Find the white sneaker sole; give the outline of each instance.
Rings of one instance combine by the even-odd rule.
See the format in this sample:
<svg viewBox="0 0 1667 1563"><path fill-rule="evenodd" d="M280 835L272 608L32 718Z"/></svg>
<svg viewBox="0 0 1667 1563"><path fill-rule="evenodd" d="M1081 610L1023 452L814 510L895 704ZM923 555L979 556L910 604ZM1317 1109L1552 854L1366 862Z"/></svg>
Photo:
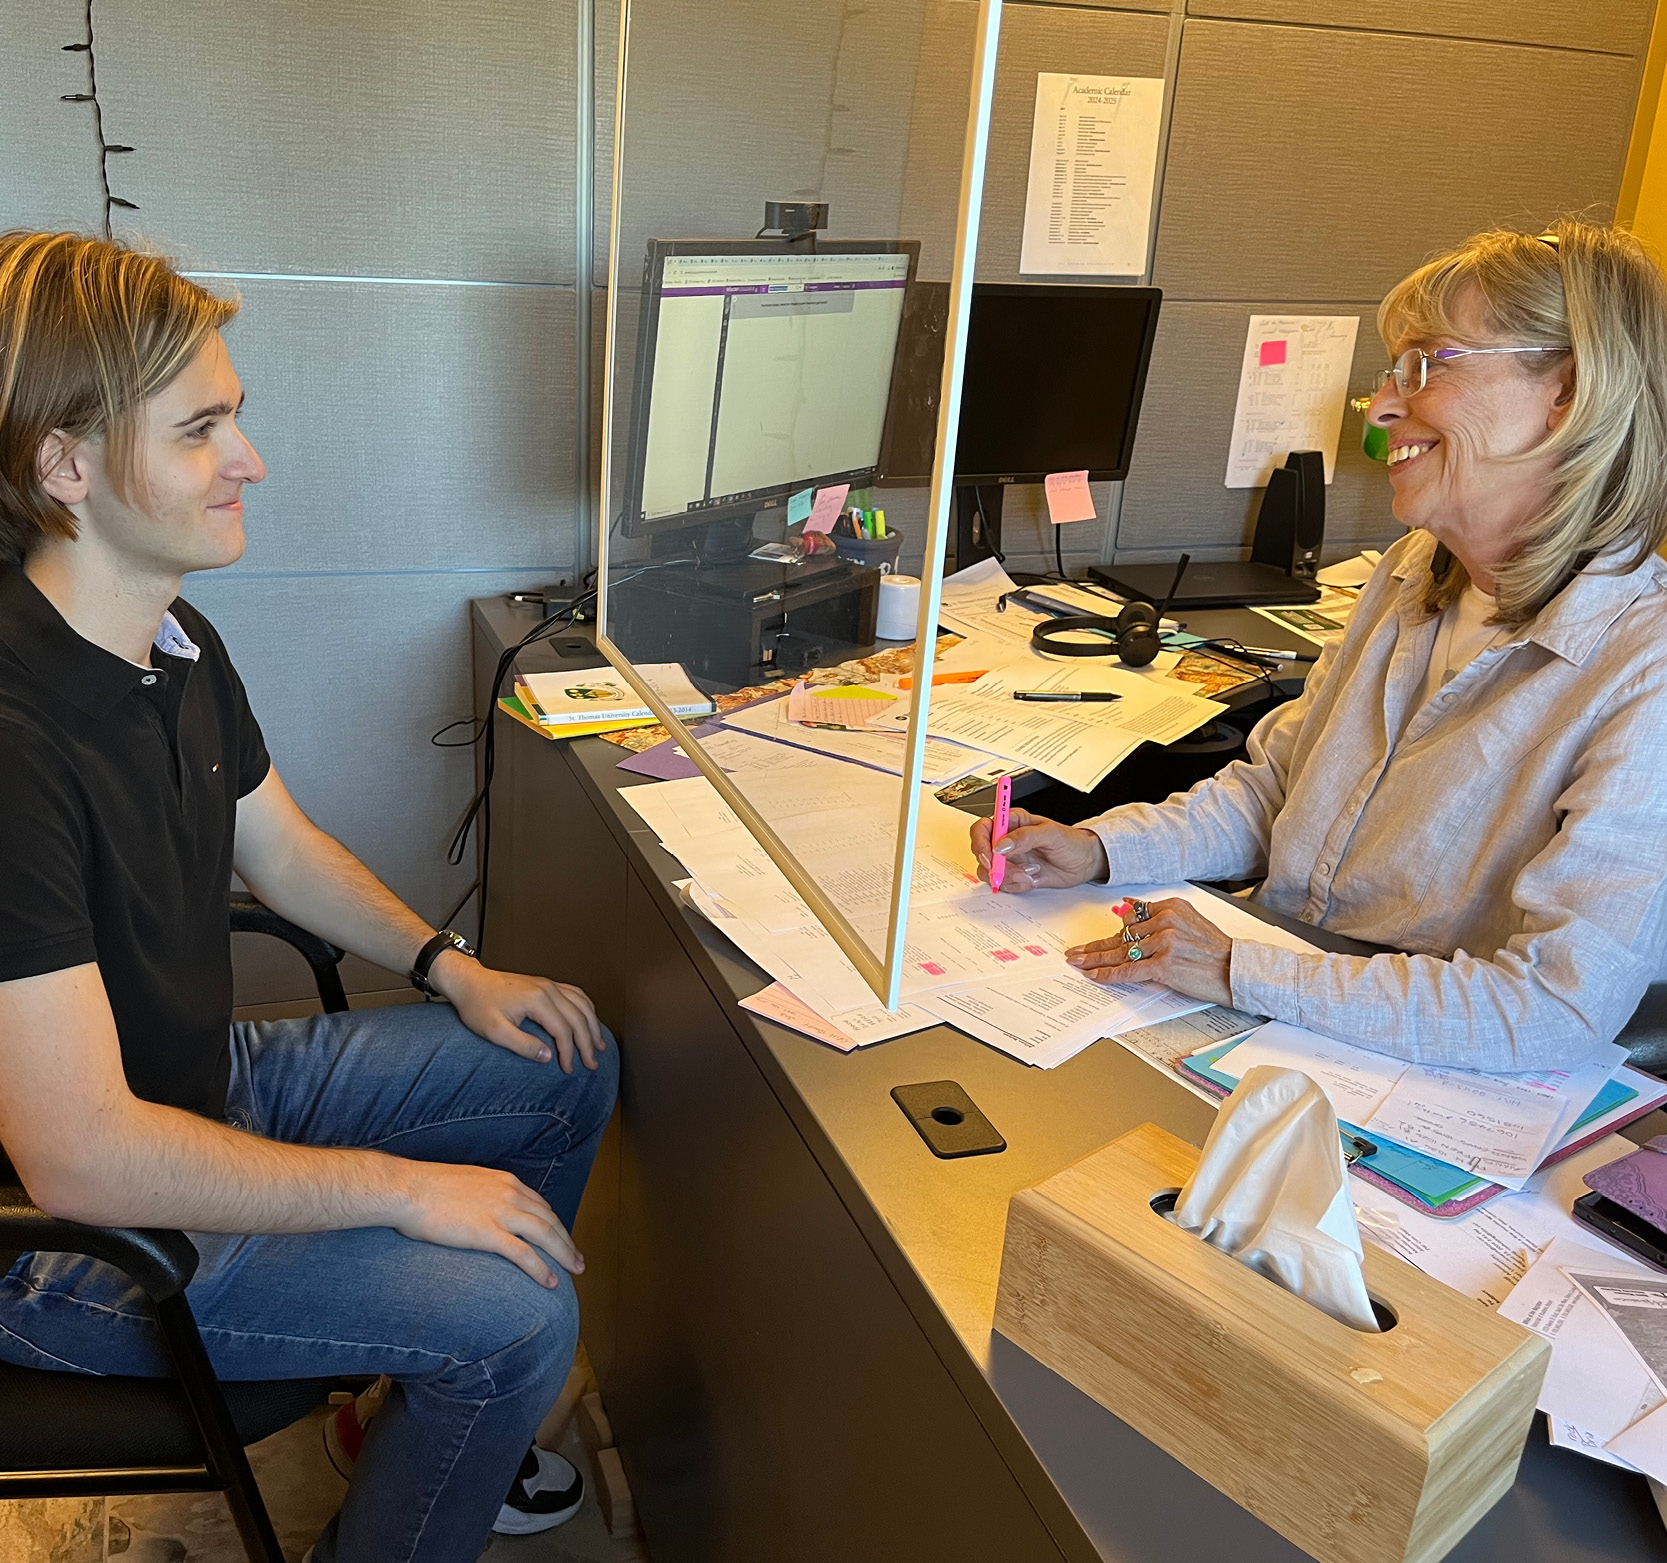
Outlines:
<svg viewBox="0 0 1667 1563"><path fill-rule="evenodd" d="M580 1499L565 1509L542 1514L525 1513L506 1504L501 1508L499 1517L492 1527L493 1533L507 1535L529 1535L553 1529L565 1523L575 1516L583 1506L583 1494Z"/></svg>

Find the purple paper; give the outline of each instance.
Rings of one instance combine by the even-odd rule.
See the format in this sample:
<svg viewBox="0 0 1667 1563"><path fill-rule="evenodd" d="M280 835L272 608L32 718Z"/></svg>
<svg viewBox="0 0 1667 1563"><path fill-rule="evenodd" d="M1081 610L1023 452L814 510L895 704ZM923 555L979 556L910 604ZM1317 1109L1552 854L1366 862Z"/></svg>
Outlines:
<svg viewBox="0 0 1667 1563"><path fill-rule="evenodd" d="M617 764L617 768L663 781L685 779L701 775L700 769L685 755L678 753L676 741L669 738L640 753L629 754ZM708 722L690 729L695 736L703 738L713 735L722 730L717 724Z"/></svg>

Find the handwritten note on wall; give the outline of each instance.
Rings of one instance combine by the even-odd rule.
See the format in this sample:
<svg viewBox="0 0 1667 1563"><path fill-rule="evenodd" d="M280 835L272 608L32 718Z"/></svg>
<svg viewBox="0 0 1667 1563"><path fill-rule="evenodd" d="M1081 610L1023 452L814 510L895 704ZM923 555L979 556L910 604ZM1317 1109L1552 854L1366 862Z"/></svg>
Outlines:
<svg viewBox="0 0 1667 1563"><path fill-rule="evenodd" d="M1038 75L1020 266L1021 274L1134 276L1145 273L1164 80L1044 73Z"/></svg>
<svg viewBox="0 0 1667 1563"><path fill-rule="evenodd" d="M1235 489L1266 486L1271 471L1293 450L1320 450L1324 456L1326 483L1332 482L1359 317L1259 316L1250 317L1224 486Z"/></svg>

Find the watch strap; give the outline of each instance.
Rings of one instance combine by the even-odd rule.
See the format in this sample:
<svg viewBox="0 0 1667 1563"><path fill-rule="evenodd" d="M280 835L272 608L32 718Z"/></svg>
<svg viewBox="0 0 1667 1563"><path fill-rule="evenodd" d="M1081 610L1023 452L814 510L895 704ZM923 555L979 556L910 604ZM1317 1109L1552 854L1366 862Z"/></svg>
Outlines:
<svg viewBox="0 0 1667 1563"><path fill-rule="evenodd" d="M437 933L422 946L414 960L410 973L411 985L426 996L438 996L429 979L429 972L434 961L443 950L454 949L471 958L477 953L464 937L452 930L446 929Z"/></svg>

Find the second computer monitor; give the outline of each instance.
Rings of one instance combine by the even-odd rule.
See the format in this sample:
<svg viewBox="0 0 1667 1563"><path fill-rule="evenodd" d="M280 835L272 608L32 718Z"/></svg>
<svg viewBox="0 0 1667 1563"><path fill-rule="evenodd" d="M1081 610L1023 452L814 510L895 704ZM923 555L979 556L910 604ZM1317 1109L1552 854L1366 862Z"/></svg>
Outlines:
<svg viewBox="0 0 1667 1563"><path fill-rule="evenodd" d="M975 285L969 322L955 468L957 485L1042 481L1049 473L1086 470L1092 480L1121 480L1128 474L1162 295L1157 288L1068 284L979 284ZM882 477L899 482L923 482L931 472L947 310L947 284L917 284L910 294L882 461Z"/></svg>

